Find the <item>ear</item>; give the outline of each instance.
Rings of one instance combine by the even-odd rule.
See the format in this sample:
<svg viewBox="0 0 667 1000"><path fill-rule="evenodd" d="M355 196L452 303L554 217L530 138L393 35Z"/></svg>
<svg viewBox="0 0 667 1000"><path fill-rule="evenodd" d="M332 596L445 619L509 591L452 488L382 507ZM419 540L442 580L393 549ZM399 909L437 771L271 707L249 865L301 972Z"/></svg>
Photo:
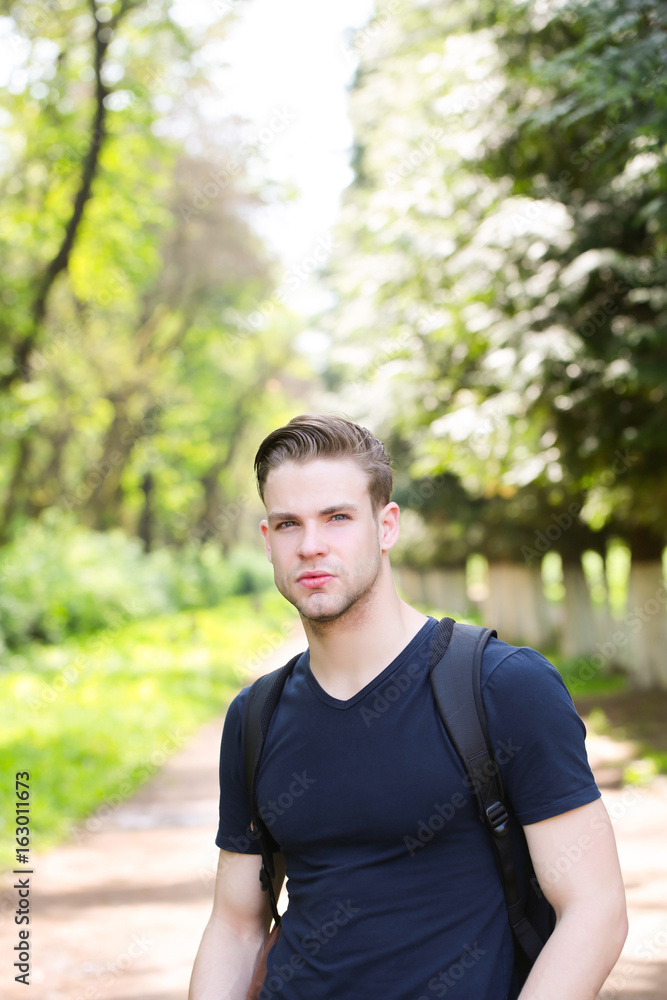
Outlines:
<svg viewBox="0 0 667 1000"><path fill-rule="evenodd" d="M265 549L268 560L272 563L271 552L271 548L268 533L268 521L263 519L260 523L260 529L264 537L265 543Z"/></svg>
<svg viewBox="0 0 667 1000"><path fill-rule="evenodd" d="M397 503L392 501L378 512L378 521L380 529L380 538L381 548L383 552L391 549L396 543L399 537L400 530L399 525L399 516L400 510Z"/></svg>

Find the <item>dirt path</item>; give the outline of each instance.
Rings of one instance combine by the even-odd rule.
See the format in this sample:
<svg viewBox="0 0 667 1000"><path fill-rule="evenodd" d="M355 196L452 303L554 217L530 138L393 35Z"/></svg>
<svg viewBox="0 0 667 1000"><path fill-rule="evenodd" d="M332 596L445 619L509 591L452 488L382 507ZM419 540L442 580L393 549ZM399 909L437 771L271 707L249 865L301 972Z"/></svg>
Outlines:
<svg viewBox="0 0 667 1000"><path fill-rule="evenodd" d="M221 719L206 725L135 797L111 811L98 828L84 832L79 842L68 843L34 860L31 932L31 987L14 983L13 948L19 941L13 915L17 893L6 879L0 899L0 997L50 1000L185 1000L195 953L210 912L217 851L214 845L218 800L217 771ZM605 1000L667 1000L667 779L659 778L648 789L604 788L604 798L614 822L627 889L632 927L623 955L600 996ZM616 778L615 761L624 748L603 738L593 738L588 746L591 759L602 785ZM298 636L290 648L282 647L269 667L283 662L306 643Z"/></svg>

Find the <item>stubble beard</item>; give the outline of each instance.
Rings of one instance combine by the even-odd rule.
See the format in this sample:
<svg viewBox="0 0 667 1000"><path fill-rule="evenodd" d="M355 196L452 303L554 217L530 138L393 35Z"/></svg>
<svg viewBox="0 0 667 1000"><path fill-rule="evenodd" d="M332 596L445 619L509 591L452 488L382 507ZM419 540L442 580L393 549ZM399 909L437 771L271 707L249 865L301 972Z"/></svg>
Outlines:
<svg viewBox="0 0 667 1000"><path fill-rule="evenodd" d="M369 568L368 575L364 574L364 579L354 590L338 595L339 605L333 609L318 612L312 606L312 598L296 599L284 582L275 581L278 590L297 610L315 634L324 634L343 624L350 625L363 620L374 589L382 569L382 557L378 549ZM338 580L345 580L345 575L337 575ZM323 593L324 597L330 596Z"/></svg>

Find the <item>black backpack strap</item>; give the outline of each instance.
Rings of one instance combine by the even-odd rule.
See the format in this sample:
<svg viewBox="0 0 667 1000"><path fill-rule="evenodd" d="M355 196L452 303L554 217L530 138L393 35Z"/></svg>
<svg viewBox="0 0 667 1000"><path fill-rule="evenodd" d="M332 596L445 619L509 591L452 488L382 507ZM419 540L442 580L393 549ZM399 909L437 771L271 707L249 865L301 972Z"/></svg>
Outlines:
<svg viewBox="0 0 667 1000"><path fill-rule="evenodd" d="M275 872L273 853L281 850L260 816L256 798L256 783L262 754L272 715L277 705L285 683L301 653L299 653L283 666L257 679L251 686L245 700L242 721L242 739L245 775L251 810L251 830L256 833L262 859L259 878L263 890L268 891L272 915L276 925L281 924L272 882Z"/></svg>
<svg viewBox="0 0 667 1000"><path fill-rule="evenodd" d="M430 672L435 701L450 739L463 763L478 804L480 816L491 834L503 886L510 925L516 940L532 964L542 950L543 942L526 917L524 903L521 895L510 835L509 817L505 803L501 776L491 748L481 690L481 665L484 648L490 636L497 637L496 630L454 622L451 618L443 618L435 629L431 655Z"/></svg>

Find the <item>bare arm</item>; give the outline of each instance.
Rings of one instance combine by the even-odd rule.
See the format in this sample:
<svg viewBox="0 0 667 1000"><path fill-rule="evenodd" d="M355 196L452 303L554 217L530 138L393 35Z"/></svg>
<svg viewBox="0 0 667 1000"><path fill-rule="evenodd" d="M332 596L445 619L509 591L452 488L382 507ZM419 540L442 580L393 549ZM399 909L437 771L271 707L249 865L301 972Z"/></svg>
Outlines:
<svg viewBox="0 0 667 1000"><path fill-rule="evenodd" d="M262 891L259 881L261 858L257 855L236 854L220 850L212 914L205 929L195 961L190 984L189 1000L245 1000L249 985L265 944L271 920L268 892ZM276 875L274 886L277 899L284 877L284 863L282 855L275 855Z"/></svg>
<svg viewBox="0 0 667 1000"><path fill-rule="evenodd" d="M605 807L600 799L589 804L544 821L524 827L535 871L541 887L556 912L557 920L556 928L540 955L520 995L520 1000L594 1000L618 958L627 934L627 921L625 895L611 822Z"/></svg>

